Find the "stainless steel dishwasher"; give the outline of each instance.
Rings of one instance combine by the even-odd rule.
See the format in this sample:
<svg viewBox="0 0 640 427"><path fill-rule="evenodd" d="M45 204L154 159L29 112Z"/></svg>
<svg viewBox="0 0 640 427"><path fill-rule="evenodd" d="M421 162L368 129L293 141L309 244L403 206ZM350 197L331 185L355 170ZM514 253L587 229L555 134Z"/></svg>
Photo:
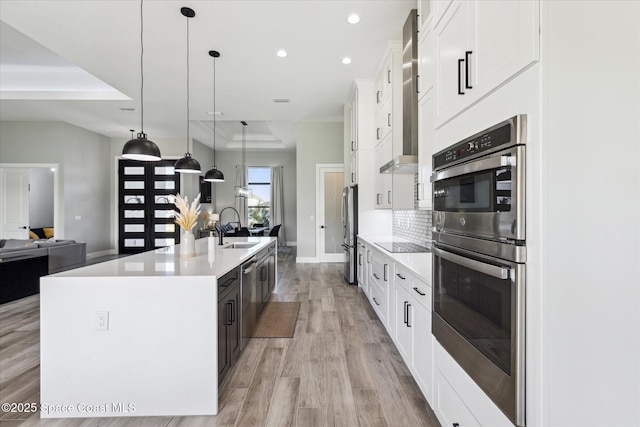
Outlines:
<svg viewBox="0 0 640 427"><path fill-rule="evenodd" d="M242 333L242 340L241 349L245 349L251 337L256 324L257 312L256 271L256 258L253 257L241 265L242 272L241 279L241 292L240 297L242 302L241 306L240 325Z"/></svg>

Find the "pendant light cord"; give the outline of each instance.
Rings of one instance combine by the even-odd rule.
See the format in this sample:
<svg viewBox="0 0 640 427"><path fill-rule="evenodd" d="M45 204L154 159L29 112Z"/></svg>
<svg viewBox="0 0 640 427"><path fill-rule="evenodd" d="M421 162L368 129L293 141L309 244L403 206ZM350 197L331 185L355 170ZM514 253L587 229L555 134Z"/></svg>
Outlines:
<svg viewBox="0 0 640 427"><path fill-rule="evenodd" d="M189 128L190 128L189 124L190 110L189 79L190 74L189 59L189 17L187 17L187 47L186 51L188 52L186 57L187 61L186 67L187 71L187 126L187 153L189 153L189 145L190 137Z"/></svg>
<svg viewBox="0 0 640 427"><path fill-rule="evenodd" d="M140 59L141 81L141 134L144 135L144 64L143 60L144 52L143 33L144 29L143 10L143 0L140 0L140 30L141 52Z"/></svg>
<svg viewBox="0 0 640 427"><path fill-rule="evenodd" d="M213 165L215 166L215 159L216 137L216 59L214 55L213 60Z"/></svg>

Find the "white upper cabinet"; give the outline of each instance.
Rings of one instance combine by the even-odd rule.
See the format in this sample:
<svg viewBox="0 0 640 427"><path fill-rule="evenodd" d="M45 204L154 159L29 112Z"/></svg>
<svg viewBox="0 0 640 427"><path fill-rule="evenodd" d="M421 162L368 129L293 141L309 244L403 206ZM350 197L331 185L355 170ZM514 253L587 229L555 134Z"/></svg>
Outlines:
<svg viewBox="0 0 640 427"><path fill-rule="evenodd" d="M423 27L419 35L418 52L418 84L419 100L434 87L436 75L436 60L435 55L436 51L435 46L435 35L431 23L428 25Z"/></svg>
<svg viewBox="0 0 640 427"><path fill-rule="evenodd" d="M431 0L418 0L418 6L417 10L419 19L418 24L419 31L422 31L428 20L431 16L430 6Z"/></svg>
<svg viewBox="0 0 640 427"><path fill-rule="evenodd" d="M432 22L434 26L437 25L442 18L444 14L450 6L453 0L430 0L430 14L432 17Z"/></svg>
<svg viewBox="0 0 640 427"><path fill-rule="evenodd" d="M439 21L434 20L436 40L437 99L436 114L436 127L440 126L500 86L539 59L539 0L500 1L486 0L469 1L453 0Z"/></svg>

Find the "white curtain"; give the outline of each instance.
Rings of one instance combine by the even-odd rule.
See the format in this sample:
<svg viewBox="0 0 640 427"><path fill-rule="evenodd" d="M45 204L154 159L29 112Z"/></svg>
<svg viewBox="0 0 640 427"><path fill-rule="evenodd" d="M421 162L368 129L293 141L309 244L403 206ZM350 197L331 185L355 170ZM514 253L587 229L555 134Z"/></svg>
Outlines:
<svg viewBox="0 0 640 427"><path fill-rule="evenodd" d="M284 207L283 169L283 166L272 167L271 176L271 204L270 227L272 228L277 225L281 225L278 237L278 247L286 246Z"/></svg>
<svg viewBox="0 0 640 427"><path fill-rule="evenodd" d="M240 220L243 227L248 227L248 212L247 205L248 199L244 197L235 197L235 207L240 215ZM236 186L246 186L247 180L247 168L241 165L236 165Z"/></svg>

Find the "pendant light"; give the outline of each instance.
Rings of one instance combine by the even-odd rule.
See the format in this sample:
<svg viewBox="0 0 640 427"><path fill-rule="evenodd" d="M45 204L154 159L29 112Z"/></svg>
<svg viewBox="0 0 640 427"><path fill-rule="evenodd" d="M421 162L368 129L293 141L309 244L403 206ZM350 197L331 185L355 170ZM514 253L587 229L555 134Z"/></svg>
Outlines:
<svg viewBox="0 0 640 427"><path fill-rule="evenodd" d="M184 6L181 10L182 15L187 18L187 97L187 151L184 156L176 162L174 168L177 173L190 173L195 174L201 172L201 167L198 161L194 159L189 151L190 134L189 117L189 76L190 72L189 63L189 19L194 17L195 13L193 9Z"/></svg>
<svg viewBox="0 0 640 427"><path fill-rule="evenodd" d="M134 139L132 134L132 139L125 143L122 152L122 156L128 159L142 161L157 161L161 160L161 155L158 146L153 142L147 139L147 136L144 132L144 66L143 56L144 52L143 33L143 0L140 0L140 17L141 21L140 30L141 50L140 59L141 81L141 132L137 134L137 138Z"/></svg>
<svg viewBox="0 0 640 427"><path fill-rule="evenodd" d="M216 60L221 54L217 51L211 50L213 51L209 51L209 55L213 58L213 159L214 159L212 168L205 173L204 181L211 182L225 182L224 174L216 168L215 163L216 135L216 65L215 67Z"/></svg>
<svg viewBox="0 0 640 427"><path fill-rule="evenodd" d="M235 197L246 198L252 198L253 196L252 190L248 188L246 181L246 131L247 122L241 120L242 128L242 167L241 186L234 186L234 193Z"/></svg>

